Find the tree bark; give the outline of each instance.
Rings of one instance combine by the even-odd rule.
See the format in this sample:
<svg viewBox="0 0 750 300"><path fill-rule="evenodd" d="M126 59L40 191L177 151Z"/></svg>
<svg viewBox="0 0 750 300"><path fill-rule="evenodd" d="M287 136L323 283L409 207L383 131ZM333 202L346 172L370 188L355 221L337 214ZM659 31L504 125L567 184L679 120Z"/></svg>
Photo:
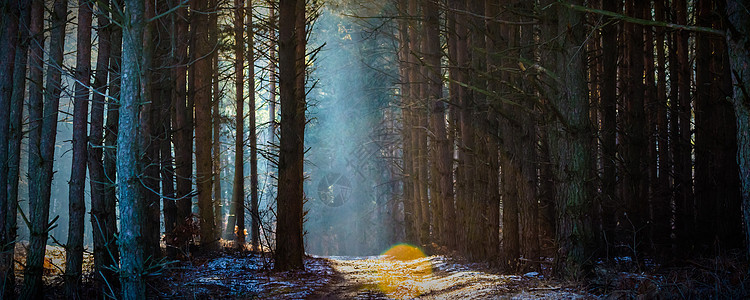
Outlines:
<svg viewBox="0 0 750 300"><path fill-rule="evenodd" d="M458 223L462 218L461 214L459 210L460 205L458 200L460 199L459 190L459 174L457 166L454 171L454 159L456 156L456 146L458 143L458 125L460 117L458 106L461 100L458 97L460 86L457 82L459 74L457 66L458 47L457 18L456 13L449 10L457 6L456 0L450 0L448 4L448 10L445 11L447 21L446 26L446 31L448 46L448 62L449 99L448 103L450 104L449 115L450 125L448 130L449 138L449 156L451 160L447 166L453 181L451 184L449 204L444 205L444 218L452 216L453 220L443 225L449 235L446 240L446 244L450 250L455 250L459 248L461 235L460 232L461 228ZM453 212L447 212L446 209L453 209Z"/></svg>
<svg viewBox="0 0 750 300"><path fill-rule="evenodd" d="M73 154L69 187L69 230L66 248L65 289L66 297L73 299L80 298L80 291L83 257L84 236L85 190L88 136L87 128L89 91L91 72L91 41L92 11L93 1L81 1L78 8L76 67L75 76L76 80L73 119Z"/></svg>
<svg viewBox="0 0 750 300"><path fill-rule="evenodd" d="M221 117L220 110L221 94L219 88L219 53L218 49L212 53L212 119L214 120L213 127L212 153L213 167L213 208L215 224L215 235L217 239L221 237L223 221L222 205L223 201L222 197L221 170L222 166L221 161ZM211 15L211 44L218 46L218 12Z"/></svg>
<svg viewBox="0 0 750 300"><path fill-rule="evenodd" d="M646 209L648 208L646 179L647 169L646 165L647 145L644 133L645 124L644 105L644 86L643 81L644 55L643 26L629 22L624 24L625 38L627 42L626 51L626 64L624 68L628 71L622 81L626 91L623 99L622 128L621 133L623 141L620 148L623 160L622 165L622 199L626 204L626 214L622 218L621 224L628 237L627 241L636 241L639 245L643 236L638 232L644 232ZM643 1L627 2L625 6L626 14L642 20L643 14ZM638 252L637 245L632 245L634 251Z"/></svg>
<svg viewBox="0 0 750 300"><path fill-rule="evenodd" d="M37 299L43 296L42 279L43 267L49 224L49 211L57 126L60 94L62 90L61 83L61 75L66 22L67 18L67 0L56 0L53 5L51 28L51 38L49 44L49 50L48 71L46 75L46 87L43 107L34 101L40 114L35 116L39 121L32 120L37 126L41 125L41 131L38 136L30 139L30 146L29 170L38 170L29 174L29 201L30 241L25 268L24 285L21 296L24 299Z"/></svg>
<svg viewBox="0 0 750 300"><path fill-rule="evenodd" d="M140 160L144 150L138 142L140 121L139 116L140 106L143 100L140 83L141 78L140 66L143 55L143 33L145 25L144 14L144 1L138 0L126 0L125 22L123 30L122 85L120 101L118 134L117 161L119 209L120 215L120 229L119 240L121 260L120 269L120 277L123 299L145 299L144 268L144 251L142 226L145 219L143 205L144 198L143 187L140 181L140 177L143 170Z"/></svg>
<svg viewBox="0 0 750 300"><path fill-rule="evenodd" d="M515 130L519 141L513 145L516 149L519 176L515 178L519 196L519 216L521 228L521 256L535 261L539 259L539 209L537 188L537 169L535 152L528 149L534 149L538 141L536 134L536 117L531 113L534 109L534 103L526 94L522 94L513 98L522 106L514 108L517 121L520 127ZM524 61L532 61L533 52L534 28L530 25L522 25L520 29L518 42L519 48L518 54L514 53ZM533 93L529 84L530 78L518 75L514 82L521 92L531 94ZM516 8L520 10L519 15L532 15L533 6L524 0L516 3ZM524 270L538 270L539 266L534 263L524 265ZM528 18L517 17L521 21L532 21ZM518 63L513 64L512 60L510 67L517 67ZM523 68L518 72L523 75Z"/></svg>
<svg viewBox="0 0 750 300"><path fill-rule="evenodd" d="M161 99L155 96L154 88L158 83L153 77L155 68L158 64L155 45L159 40L155 35L155 22L146 22L144 26L143 39L143 53L139 71L139 76L140 97L145 100L141 106L139 116L140 120L139 127L140 132L138 141L143 152L140 159L143 167L143 173L140 179L144 188L143 193L144 199L144 220L142 226L143 234L144 254L146 258L157 259L161 256L159 244L160 213L159 166L159 154L160 150L159 141L156 137L158 131L156 123L157 114L161 104ZM145 20L155 18L155 0L145 0Z"/></svg>
<svg viewBox="0 0 750 300"><path fill-rule="evenodd" d="M106 267L112 263L107 250L107 239L105 227L105 193L107 179L105 175L103 161L103 149L105 96L107 92L107 85L111 45L111 30L108 11L109 1L105 1L98 4L97 17L99 44L97 50L97 58L94 82L93 86L94 92L92 96L91 121L89 132L88 163L89 179L91 194L91 218L94 260L94 269L97 275L96 280L101 293L106 292L106 283L114 278L104 278L97 274L106 274Z"/></svg>
<svg viewBox="0 0 750 300"><path fill-rule="evenodd" d="M248 72L250 118L249 119L250 158L251 194L251 207L250 211L251 215L251 226L252 246L254 251L260 251L260 230L259 197L258 193L259 189L258 178L257 137L256 119L255 70L254 29L252 17L253 7L253 0L249 0L247 6L247 11L251 13L246 14L247 20L248 50L249 74Z"/></svg>
<svg viewBox="0 0 750 300"><path fill-rule="evenodd" d="M227 235L235 237L237 245L244 245L245 241L244 228L244 190L244 104L244 47L245 43L244 38L244 9L243 0L235 0L235 16L234 23L235 45L235 99L236 103L235 124L236 131L235 136L235 159L234 157L235 171L233 185L232 204L227 225ZM236 221L242 219L241 223ZM239 218L239 214L243 215Z"/></svg>
<svg viewBox="0 0 750 300"><path fill-rule="evenodd" d="M750 241L750 50L747 45L750 44L750 14L747 9L750 5L750 0L727 0L726 11L728 21L727 40L727 45L732 75L734 96L730 99L735 111L737 126L737 162L740 168L740 176L742 201L743 223L745 239L746 256L750 257L750 247L746 247Z"/></svg>
<svg viewBox="0 0 750 300"><path fill-rule="evenodd" d="M159 37L157 45L157 51L160 65L156 69L156 73L152 76L158 80L153 94L159 98L160 107L155 107L157 132L159 143L159 168L161 183L162 208L164 220L164 239L166 243L166 255L170 258L176 258L176 250L173 243L176 224L176 202L175 181L172 151L173 133L172 126L174 106L175 72L177 61L175 52L177 39L172 35L176 29L176 14L172 13L168 18L162 18L158 20L156 33ZM158 2L157 14L161 14L171 9L176 4L168 2Z"/></svg>
<svg viewBox="0 0 750 300"><path fill-rule="evenodd" d="M556 271L567 278L580 278L586 274L591 263L590 256L595 245L594 234L591 217L592 193L589 182L592 177L591 125L589 119L589 106L586 85L586 73L585 53L579 49L584 43L586 35L583 13L561 6L556 6L547 14L547 37L553 37L561 33L564 37L553 47L554 72L560 77L551 84L557 92L549 94L555 96L550 103L559 114L552 125L548 133L551 160L554 170L557 199L556 208L557 227L556 236L558 251L556 259ZM581 5L581 0L570 3Z"/></svg>
<svg viewBox="0 0 750 300"><path fill-rule="evenodd" d="M416 243L418 233L415 229L416 215L414 208L414 177L412 173L413 165L412 157L411 116L409 104L411 100L410 73L410 49L408 23L404 18L399 21L399 69L402 112L402 127L401 129L403 142L402 167L403 172L402 177L403 193L402 197L404 218L404 232L406 241L412 243ZM407 1L399 1L398 8L400 12L405 13L407 9Z"/></svg>
<svg viewBox="0 0 750 300"><path fill-rule="evenodd" d="M103 205L103 215L99 220L101 229L103 233L106 247L106 259L103 266L119 265L119 254L117 240L118 231L116 209L117 211L116 186L117 172L116 174L118 128L119 124L119 104L121 81L122 46L123 30L121 26L112 26L110 38L111 45L110 62L110 71L111 75L109 89L110 96L107 100L107 114L104 136L105 147L104 152L104 171L106 179L104 183L105 187ZM116 272L107 269L103 274L106 281L113 289L118 288L120 282ZM114 0L111 7L122 7L122 0Z"/></svg>
<svg viewBox="0 0 750 300"><path fill-rule="evenodd" d="M19 42L18 30L20 15L20 7L17 1L3 1L0 8L3 16L2 23L2 33L0 37L0 49L4 50L0 57L0 252L2 256L0 260L0 296L12 292L14 284L10 282L13 262L12 257L7 258L5 253L12 252L15 244L10 237L9 227L10 223L8 219L16 217L15 211L8 210L10 200L7 191L10 184L9 180L9 167L8 163L11 134L9 130L14 86L14 67L16 60L16 48Z"/></svg>
<svg viewBox="0 0 750 300"><path fill-rule="evenodd" d="M8 189L6 224L5 224L7 247L1 258L0 267L5 270L5 274L0 274L3 278L5 293L5 298L13 298L15 285L14 266L13 260L15 255L14 249L17 236L17 215L20 172L21 144L23 136L23 115L24 99L26 88L26 76L30 38L30 20L31 2L19 2L19 27L20 27L13 72L13 89L10 101L9 130L8 167L7 191Z"/></svg>
<svg viewBox="0 0 750 300"><path fill-rule="evenodd" d="M602 191L602 223L604 237L609 240L614 238L615 234L616 220L617 197L615 190L617 180L616 175L617 166L616 157L617 146L616 142L617 130L616 120L617 112L617 67L618 47L617 43L618 27L611 19L605 19L609 22L601 29L602 43L602 64L603 70L601 80L601 100L600 105L601 127L602 169L601 181ZM604 10L620 13L621 1L602 0Z"/></svg>
<svg viewBox="0 0 750 300"><path fill-rule="evenodd" d="M736 119L732 110L732 103L725 100L732 97L731 73L725 37L703 33L696 33L696 44L695 147L695 195L697 219L700 224L697 241L711 253L716 254L717 246L726 249L738 248L742 246L740 238L742 230L740 170L737 161L737 150ZM701 0L697 2L697 25L712 28L723 29L721 18L713 12L725 11L724 1Z"/></svg>
<svg viewBox="0 0 750 300"><path fill-rule="evenodd" d="M193 108L188 100L187 89L187 70L189 59L187 51L189 43L188 34L187 10L184 6L176 9L176 23L175 34L176 38L175 49L175 58L178 66L174 69L175 83L174 96L175 108L175 165L177 201L176 223L173 244L185 253L189 252L187 247L192 241L192 200L193 194L192 179L193 161L192 157L193 141L192 117Z"/></svg>
<svg viewBox="0 0 750 300"><path fill-rule="evenodd" d="M644 162L648 171L647 184L647 205L640 209L643 214L642 219L646 221L646 233L640 241L648 241L649 250L655 250L658 241L653 240L656 220L653 216L654 206L659 204L656 198L658 194L658 155L657 150L658 146L657 111L657 107L660 105L656 87L654 44L654 27L644 26L644 62L645 84L644 92L645 118L645 136L647 144L647 158ZM641 6L642 12L644 19L653 20L652 6L647 3Z"/></svg>
<svg viewBox="0 0 750 300"><path fill-rule="evenodd" d="M303 185L304 137L306 104L305 97L305 56L306 36L305 1L299 0L281 0L279 8L279 75L281 107L281 134L279 164L279 191L277 201L276 257L274 269L280 270L303 269L304 244L303 239Z"/></svg>
<svg viewBox="0 0 750 300"><path fill-rule="evenodd" d="M211 0L192 0L191 5L197 12L192 16L191 23L195 39L194 43L195 49L193 56L196 60L193 65L194 80L193 84L195 107L195 132L196 146L195 150L196 168L196 184L198 200L200 227L200 239L201 247L208 250L216 250L218 245L215 235L215 226L213 202L211 198L212 184L211 135L212 126L211 111L211 53L215 50L210 41L209 27L211 26L208 14L215 8L215 2Z"/></svg>
<svg viewBox="0 0 750 300"><path fill-rule="evenodd" d="M487 86L487 78L481 73L485 73L486 56L482 52L487 50L485 42L486 37L485 20L479 16L484 15L485 5L485 0L466 0L466 10L473 14L467 18L468 33L467 38L467 49L469 70L466 83L470 86L466 91L464 106L464 125L463 129L464 146L469 154L467 175L475 176L468 185L468 203L472 208L469 213L468 232L468 242L473 245L468 250L468 256L472 259L481 260L493 257L499 245L491 244L498 239L494 235L499 235L499 228L489 229L491 222L482 220L489 220L490 210L499 209L492 204L495 191L490 191L488 187L489 180L489 173L487 160L490 155L486 146L490 139L495 138L496 132L488 123L486 96L479 91Z"/></svg>
<svg viewBox="0 0 750 300"><path fill-rule="evenodd" d="M670 175L671 169L669 132L667 114L667 91L665 41L666 36L664 27L657 27L656 29L657 81L656 94L655 98L658 102L655 108L657 116L656 118L658 149L658 177L652 201L654 224L652 240L657 243L656 248L659 250L667 250L670 244L671 219L671 198ZM665 0L656 0L654 4L655 21L665 21Z"/></svg>
<svg viewBox="0 0 750 300"><path fill-rule="evenodd" d="M695 234L695 213L692 177L692 160L691 156L692 148L690 123L691 119L691 99L690 95L691 79L691 66L688 53L690 32L684 30L675 33L677 75L677 96L673 105L677 107L678 128L673 128L679 135L675 142L674 148L675 180L676 184L675 199L675 225L678 242L685 247L680 247L683 252L691 252L689 241ZM687 24L688 14L686 0L677 0L674 4L677 24Z"/></svg>
<svg viewBox="0 0 750 300"><path fill-rule="evenodd" d="M455 227L452 225L455 219L455 211L453 200L452 158L448 140L445 117L447 105L442 99L442 91L443 85L441 71L441 50L439 8L437 3L433 1L425 1L423 8L425 16L425 25L426 47L425 51L427 70L427 78L430 112L431 144L433 148L431 159L433 167L431 173L433 178L433 203L440 203L440 210L433 215L433 219L440 222L439 231L436 235L441 244L452 250L455 246Z"/></svg>

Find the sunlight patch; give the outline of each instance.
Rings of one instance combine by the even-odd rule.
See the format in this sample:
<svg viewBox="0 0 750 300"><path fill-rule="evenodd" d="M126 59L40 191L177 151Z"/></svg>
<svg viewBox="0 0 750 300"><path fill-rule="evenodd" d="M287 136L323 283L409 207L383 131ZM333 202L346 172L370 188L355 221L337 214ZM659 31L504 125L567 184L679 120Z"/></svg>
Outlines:
<svg viewBox="0 0 750 300"><path fill-rule="evenodd" d="M425 292L424 282L432 273L432 267L430 262L421 250L416 247L405 244L399 244L386 251L376 266L378 288L388 296L399 299L405 299L417 297Z"/></svg>

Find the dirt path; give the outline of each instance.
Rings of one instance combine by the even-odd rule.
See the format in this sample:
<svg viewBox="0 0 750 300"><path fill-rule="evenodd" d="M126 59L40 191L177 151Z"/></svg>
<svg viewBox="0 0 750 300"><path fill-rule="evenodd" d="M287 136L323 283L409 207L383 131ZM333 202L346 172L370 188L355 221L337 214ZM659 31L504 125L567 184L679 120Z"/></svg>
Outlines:
<svg viewBox="0 0 750 300"><path fill-rule="evenodd" d="M427 299L495 299L499 298L536 299L568 299L587 298L579 294L533 276L500 275L481 271L479 266L463 263L457 263L440 256L434 256L408 260L393 260L381 257L352 258L336 257L327 258L332 268L336 271L334 276L322 289L310 296L310 299L410 299L414 298Z"/></svg>
<svg viewBox="0 0 750 300"><path fill-rule="evenodd" d="M567 289L552 281L548 281L536 276L525 276L496 274L480 264L472 264L441 256L435 256L398 259L389 256L365 257L309 257L305 259L305 271L273 272L272 260L256 254L219 254L173 264L168 271L149 283L149 299L413 299L574 299L586 297L572 289Z"/></svg>

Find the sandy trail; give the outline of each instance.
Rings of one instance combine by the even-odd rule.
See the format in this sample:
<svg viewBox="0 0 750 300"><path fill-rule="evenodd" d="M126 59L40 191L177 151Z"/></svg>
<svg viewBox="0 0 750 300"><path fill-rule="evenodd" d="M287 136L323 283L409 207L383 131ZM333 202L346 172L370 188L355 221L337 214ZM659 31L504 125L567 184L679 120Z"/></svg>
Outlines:
<svg viewBox="0 0 750 300"><path fill-rule="evenodd" d="M327 258L336 274L323 289L314 294L309 298L324 299L491 299L576 299L587 297L573 291L537 278L512 275L500 275L477 270L477 266L464 263L456 263L442 256L435 256L406 260L394 260L382 256L359 258L337 257Z"/></svg>

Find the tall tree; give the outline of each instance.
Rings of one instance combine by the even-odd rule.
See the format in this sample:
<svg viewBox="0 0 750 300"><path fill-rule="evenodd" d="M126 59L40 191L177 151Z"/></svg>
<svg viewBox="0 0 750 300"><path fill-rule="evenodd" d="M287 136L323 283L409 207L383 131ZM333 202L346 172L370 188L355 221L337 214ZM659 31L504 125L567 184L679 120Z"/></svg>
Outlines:
<svg viewBox="0 0 750 300"><path fill-rule="evenodd" d="M608 18L601 30L602 46L602 67L600 103L599 105L601 122L601 138L602 163L601 185L602 227L606 238L613 238L616 225L615 209L617 205L615 190L617 180L616 175L616 139L617 93L617 67L618 47L617 43L618 29L617 23L614 23L612 19ZM620 12L622 1L612 1L602 0L602 8L607 11Z"/></svg>
<svg viewBox="0 0 750 300"><path fill-rule="evenodd" d="M750 256L750 247L747 246L750 241L750 50L747 46L750 42L750 13L747 9L750 5L750 0L727 0L726 7L726 13L728 21L727 38L727 46L732 73L733 91L731 102L734 108L737 125L737 161L740 168L740 175L742 198L743 225L745 233L745 242L746 256Z"/></svg>
<svg viewBox="0 0 750 300"><path fill-rule="evenodd" d="M7 191L8 190L6 223L5 228L6 232L5 236L7 248L0 258L0 267L7 272L0 275L3 279L4 287L0 287L0 289L4 289L6 298L14 298L15 279L14 272L15 267L13 262L15 255L14 247L17 236L17 216L20 170L21 147L23 135L23 112L26 83L27 64L30 40L30 18L31 2L24 1L19 3L19 33L13 73L13 88L10 105L9 126L8 130L9 134Z"/></svg>
<svg viewBox="0 0 750 300"><path fill-rule="evenodd" d="M211 95L212 67L211 54L215 45L211 45L209 29L212 25L208 13L216 9L215 0L192 0L191 6L194 10L191 23L195 38L193 55L196 60L193 64L192 73L194 77L193 85L195 106L195 138L197 142L195 150L196 168L196 184L198 200L200 227L200 238L201 246L207 249L214 249L218 246L215 228L214 211L213 202L211 197L212 185L211 134L212 127L211 108Z"/></svg>
<svg viewBox="0 0 750 300"><path fill-rule="evenodd" d="M656 110L657 117L656 118L658 151L658 176L652 201L654 224L652 241L657 242L656 248L659 250L665 250L670 243L669 235L671 228L670 220L671 216L670 189L670 147L669 132L667 114L667 77L665 45L666 31L663 27L656 27L655 43L656 49L657 79L656 96L653 97L657 100L656 107L651 109ZM666 0L656 0L654 4L655 21L665 21L666 17Z"/></svg>
<svg viewBox="0 0 750 300"><path fill-rule="evenodd" d="M725 99L732 96L731 73L725 38L721 36L707 33L696 33L695 132L695 196L697 219L700 225L697 240L710 251L717 250L715 246L727 249L741 247L742 243L737 237L741 236L741 193L739 169L737 162L737 146L736 125L731 103ZM720 15L714 12L725 10L723 1L702 0L697 2L697 25L719 29L723 28Z"/></svg>
<svg viewBox="0 0 750 300"><path fill-rule="evenodd" d="M251 198L251 224L252 246L255 251L259 251L260 237L259 202L258 193L259 189L258 182L257 136L256 120L255 69L254 33L253 18L253 0L249 0L247 4L247 18L248 52L248 73L249 95L249 131L250 146Z"/></svg>
<svg viewBox="0 0 750 300"><path fill-rule="evenodd" d="M159 237L160 221L159 158L160 142L157 136L158 129L156 123L157 112L161 105L161 100L154 88L158 89L159 79L155 78L159 56L156 52L156 45L159 40L155 33L156 22L151 21L144 23L142 61L139 67L139 77L140 97L145 100L140 107L139 137L138 141L143 152L140 161L143 173L140 179L143 185L144 209L144 220L142 225L143 235L144 254L147 259L156 259L160 257ZM145 20L152 20L156 15L156 0L145 0Z"/></svg>
<svg viewBox="0 0 750 300"><path fill-rule="evenodd" d="M75 76L76 80L73 119L73 154L69 187L69 227L68 240L66 246L65 288L67 297L73 299L80 298L80 292L83 258L85 201L84 197L88 149L88 134L87 130L88 114L89 91L91 72L91 47L92 11L93 1L80 1L78 11L76 65Z"/></svg>
<svg viewBox="0 0 750 300"><path fill-rule="evenodd" d="M519 218L520 186L516 184L522 181L518 155L515 144L521 142L516 134L522 124L515 119L516 115L511 113L512 107L508 104L497 104L499 111L503 112L498 123L502 149L500 163L502 168L501 179L502 183L501 188L503 206L502 223L503 253L504 259L501 263L509 270L516 270L520 264L519 260L521 247ZM499 24L489 20L487 26L488 37L487 42L488 49L487 66L489 75L494 78L489 83L488 89L500 98L512 99L511 102L520 100L509 86L513 86L518 78L509 72L503 71L513 67L516 58L519 40L515 25L507 24ZM487 15L496 15L508 20L517 20L517 15L511 10L515 3L505 3L501 4L487 3Z"/></svg>
<svg viewBox="0 0 750 300"><path fill-rule="evenodd" d="M305 82L306 27L305 0L281 0L279 7L279 77L281 108L281 131L280 146L277 209L276 250L275 269L280 270L300 269L304 268L303 261L304 252L303 231L303 209L304 195L303 191L304 139L306 103Z"/></svg>
<svg viewBox="0 0 750 300"><path fill-rule="evenodd" d="M488 113L489 108L486 95L477 88L487 88L486 65L486 55L481 52L486 52L486 22L483 17L486 7L486 0L466 0L466 8L470 15L467 24L469 31L468 36L468 49L475 49L469 52L469 64L470 68L466 82L469 86L465 99L464 108L466 127L464 137L466 149L470 154L469 164L474 171L467 172L475 177L469 185L469 204L472 208L468 225L468 235L469 243L480 246L469 247L467 254L474 259L486 259L497 254L499 230L493 227L498 224L493 219L496 214L494 210L499 208L497 189L493 190L489 187L489 182L499 176L494 169L497 166L491 166L491 162L497 154L497 147L493 153L489 146L497 136L497 128L489 124L495 116Z"/></svg>
<svg viewBox="0 0 750 300"><path fill-rule="evenodd" d="M449 72L451 109L450 110L452 144L453 152L452 156L457 157L455 168L454 203L456 211L455 231L455 245L453 249L465 251L467 245L465 232L468 209L469 206L466 201L467 187L470 178L466 170L466 152L463 146L463 122L464 102L466 89L465 80L468 47L467 47L465 15L458 12L465 9L465 1L459 0L449 0L447 13L447 29L449 46L448 53L450 65Z"/></svg>
<svg viewBox="0 0 750 300"><path fill-rule="evenodd" d="M181 5L176 11L174 35L176 40L174 46L176 65L174 69L175 87L173 94L173 100L175 104L174 120L175 140L175 166L177 201L176 225L172 244L186 252L187 246L191 241L192 235L191 229L192 223L192 204L193 136L192 121L193 107L188 99L187 86L187 67L189 63L188 49L189 41L187 8Z"/></svg>
<svg viewBox="0 0 750 300"><path fill-rule="evenodd" d="M103 149L105 97L107 90L107 82L109 73L111 46L111 34L112 28L109 21L109 0L98 3L97 16L97 23L99 42L97 49L97 57L95 74L94 78L89 136L88 161L89 179L91 194L91 215L94 261L94 269L97 274L96 278L100 285L100 290L105 291L105 285L115 279L110 276L103 276L110 271L105 267L113 264L108 249L107 241L112 239L107 235L106 214L105 195L107 180L103 163Z"/></svg>
<svg viewBox="0 0 750 300"><path fill-rule="evenodd" d="M122 77L121 75L123 30L122 26L112 26L110 36L111 50L109 62L110 66L109 93L110 97L107 97L106 120L104 131L104 175L106 179L104 183L104 195L101 216L97 217L98 222L97 230L103 235L104 249L104 259L101 266L114 266L119 264L119 254L117 240L118 231L116 186L117 174L117 145L120 107L119 102ZM112 17L119 22L125 19L122 0L112 0L111 5ZM108 287L118 288L120 282L116 273L110 268L106 268L102 273Z"/></svg>
<svg viewBox="0 0 750 300"><path fill-rule="evenodd" d="M172 156L172 127L171 120L174 103L172 96L174 91L174 68L176 64L175 54L173 50L177 39L171 35L175 26L174 12L170 16L158 18L155 22L155 61L151 76L153 83L152 87L153 109L152 108L154 137L157 141L152 153L153 157L158 157L154 167L158 170L161 186L160 196L162 205L165 240L169 243L166 248L167 257L175 257L176 252L173 243L176 211L173 161ZM156 1L155 12L158 16L167 13L176 4L166 1ZM154 208L151 222L159 222L158 203L154 203ZM157 246L154 250L156 255L161 255L161 247ZM159 227L155 227L153 232L160 238ZM159 183L153 183L158 187Z"/></svg>
<svg viewBox="0 0 750 300"><path fill-rule="evenodd" d="M452 249L455 245L455 227L451 225L455 218L455 211L453 198L452 158L448 138L445 118L447 105L443 100L442 90L441 57L440 27L439 8L437 1L427 0L423 5L425 17L425 33L426 37L425 62L427 66L427 79L430 110L430 127L433 134L430 137L434 148L431 159L433 167L431 173L433 178L434 203L440 203L441 209L433 217L441 222L440 231L436 234L443 245Z"/></svg>
<svg viewBox="0 0 750 300"><path fill-rule="evenodd" d="M219 11L211 15L210 25L211 44L216 45L217 49L212 55L212 119L214 120L212 128L213 132L212 147L213 173L212 179L213 181L213 206L215 225L215 237L220 239L222 231L222 205L221 178L220 173L222 168L221 159L221 138L220 134L222 125L220 113L221 96L221 92L219 88L219 65L218 24L218 17Z"/></svg>
<svg viewBox="0 0 750 300"><path fill-rule="evenodd" d="M144 269L144 252L142 225L144 219L144 194L140 179L143 169L140 161L143 150L138 142L140 120L139 116L140 106L143 102L140 85L141 75L140 66L143 55L143 33L146 21L144 17L144 0L126 0L123 26L122 77L119 116L117 158L117 172L120 220L119 251L121 256L120 273L120 279L122 288L122 299L145 299Z"/></svg>
<svg viewBox="0 0 750 300"><path fill-rule="evenodd" d="M244 0L235 0L234 30L235 38L235 99L236 103L235 124L236 131L235 136L235 171L233 185L232 203L226 229L228 234L234 237L236 233L236 242L238 246L244 245L245 241L244 228L244 201L245 197L244 174L244 90L244 48L245 44L244 35Z"/></svg>
<svg viewBox="0 0 750 300"><path fill-rule="evenodd" d="M175 86L176 79L175 72L178 62L176 54L177 43L177 39L174 35L176 28L176 13L171 13L168 19L164 18L160 20L166 24L160 26L160 36L168 37L168 49L166 50L169 54L168 62L172 66L165 75L169 81L165 83L166 89L162 90L163 94L161 117L161 127L163 139L161 145L161 171L163 198L162 202L163 208L165 238L166 244L166 253L167 257L174 258L177 254L175 242L175 229L177 225L177 205L176 201L177 197L175 186L175 170L172 144L175 142L174 135L174 114L176 105ZM165 6L166 10L172 9L175 5L181 5L173 2L168 2Z"/></svg>
<svg viewBox="0 0 750 300"><path fill-rule="evenodd" d="M402 119L403 153L402 165L403 175L403 206L405 239L409 242L416 243L418 232L415 228L417 220L417 216L414 207L414 179L412 173L413 168L411 140L412 140L411 120L411 116L409 104L411 100L410 74L411 70L410 61L412 56L410 52L409 33L409 22L407 18L403 18L399 21L399 49L398 53L400 66L399 65L400 86L403 120ZM407 1L399 1L398 8L401 12L406 12Z"/></svg>
<svg viewBox="0 0 750 300"><path fill-rule="evenodd" d="M590 214L592 203L592 192L589 181L592 176L592 157L590 135L591 125L588 118L589 104L587 95L585 54L580 48L584 43L586 35L583 13L563 6L552 5L545 14L545 38L550 40L552 49L551 58L557 78L549 78L554 91L549 103L559 112L548 133L551 160L554 170L557 200L556 204L557 220L556 240L559 251L556 258L557 272L566 277L579 278L585 274L594 245L594 231ZM571 4L581 5L582 1L571 1Z"/></svg>
<svg viewBox="0 0 750 300"><path fill-rule="evenodd" d="M622 200L626 203L627 214L623 219L629 235L638 240L644 236L637 233L644 228L647 215L648 203L646 179L647 169L646 163L647 147L647 141L644 130L646 123L644 108L644 31L644 26L627 21L624 26L626 40L625 67L627 73L623 74L622 83L625 87L625 93L623 98L622 121L622 128L621 136L624 141L621 145L620 152L623 158L622 167ZM636 18L643 19L645 1L626 1L625 8L625 13Z"/></svg>
<svg viewBox="0 0 750 300"><path fill-rule="evenodd" d="M673 146L674 150L675 196L675 226L678 240L686 247L680 247L685 251L690 251L688 242L695 232L694 225L695 208L693 201L692 162L691 154L692 150L691 115L691 65L689 59L689 42L690 32L685 30L675 32L676 56L676 73L670 74L671 78L676 78L676 88L673 97L672 107L677 109L675 117L678 123L677 127L672 129L677 135ZM677 24L687 24L688 16L687 0L677 0L673 3Z"/></svg>
<svg viewBox="0 0 750 300"><path fill-rule="evenodd" d="M11 99L13 92L14 69L16 50L18 43L18 26L20 14L19 3L15 1L1 1L0 8L3 18L1 23L3 27L0 37L0 48L5 49L0 59L0 250L2 254L11 251L10 245L14 245L9 238L8 223L7 219L15 216L15 212L11 213L7 210L9 201L7 192L8 180L8 152L10 144L10 134L9 127L10 123ZM9 283L12 260L3 257L1 261L0 272L0 295L4 295L7 289L12 289L13 284Z"/></svg>
<svg viewBox="0 0 750 300"><path fill-rule="evenodd" d="M30 242L26 262L23 288L21 298L26 299L36 299L42 297L43 290L42 285L43 265L49 228L49 211L56 137L58 120L59 99L62 90L61 81L65 31L67 19L67 0L56 0L53 5L49 49L49 56L43 107L37 100L30 101L30 106L35 111L30 113L31 123L29 145L29 170L38 170L29 174L29 202Z"/></svg>

